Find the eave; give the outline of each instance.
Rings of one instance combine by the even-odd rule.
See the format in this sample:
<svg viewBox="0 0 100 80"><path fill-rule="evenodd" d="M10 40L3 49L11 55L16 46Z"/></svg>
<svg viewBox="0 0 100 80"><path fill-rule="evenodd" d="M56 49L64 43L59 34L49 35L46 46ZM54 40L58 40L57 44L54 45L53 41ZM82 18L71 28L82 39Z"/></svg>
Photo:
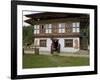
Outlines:
<svg viewBox="0 0 100 80"><path fill-rule="evenodd" d="M49 12L45 12L43 13L39 13L35 14L25 15L27 17L31 19L25 20L25 22L26 22L32 25L33 25L34 22L34 24L41 23L42 23L46 21L47 23L47 20L49 24L49 21L55 20L56 21L57 20L58 21L62 19L67 19L80 20L84 20L82 19L87 20L89 20L89 15L87 14L83 14L69 13L59 13Z"/></svg>

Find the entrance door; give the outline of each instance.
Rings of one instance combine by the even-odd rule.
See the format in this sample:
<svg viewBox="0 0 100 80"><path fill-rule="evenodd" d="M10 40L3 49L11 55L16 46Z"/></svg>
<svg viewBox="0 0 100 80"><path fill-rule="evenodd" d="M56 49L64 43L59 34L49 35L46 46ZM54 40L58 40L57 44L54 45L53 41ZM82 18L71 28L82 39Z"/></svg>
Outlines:
<svg viewBox="0 0 100 80"><path fill-rule="evenodd" d="M58 39L54 39L52 40L51 49L51 53L55 52L54 51L59 53L60 51L60 45L58 41Z"/></svg>
<svg viewBox="0 0 100 80"><path fill-rule="evenodd" d="M53 40L54 50L57 51L58 44L58 40Z"/></svg>

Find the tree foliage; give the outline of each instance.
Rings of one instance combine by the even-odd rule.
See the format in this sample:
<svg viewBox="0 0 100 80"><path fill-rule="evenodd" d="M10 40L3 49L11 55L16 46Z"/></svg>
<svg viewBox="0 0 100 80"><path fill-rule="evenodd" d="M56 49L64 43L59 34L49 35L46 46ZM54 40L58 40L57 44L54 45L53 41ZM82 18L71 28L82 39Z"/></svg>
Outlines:
<svg viewBox="0 0 100 80"><path fill-rule="evenodd" d="M34 29L33 26L26 26L28 27L24 26L23 27L23 45L28 44L32 44L34 40L33 38L34 34L33 33Z"/></svg>
<svg viewBox="0 0 100 80"><path fill-rule="evenodd" d="M84 26L84 28L82 28L80 32L82 37L87 39L88 40L88 44L90 44L89 39L90 39L90 35L89 32L90 34L89 25L85 25L87 26Z"/></svg>

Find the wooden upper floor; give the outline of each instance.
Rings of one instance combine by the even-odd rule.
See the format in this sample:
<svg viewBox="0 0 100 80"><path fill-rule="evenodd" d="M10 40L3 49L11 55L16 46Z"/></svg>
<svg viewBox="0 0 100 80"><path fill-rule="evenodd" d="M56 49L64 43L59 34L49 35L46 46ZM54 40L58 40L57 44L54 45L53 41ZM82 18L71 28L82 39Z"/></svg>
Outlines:
<svg viewBox="0 0 100 80"><path fill-rule="evenodd" d="M75 35L79 35L80 29L80 24L81 23L77 22L70 23L72 22L68 23L56 23L48 24L44 24L34 25L34 35L37 36L47 36L45 37L50 36L64 36L65 35L70 36Z"/></svg>
<svg viewBox="0 0 100 80"><path fill-rule="evenodd" d="M68 13L58 13L46 12L44 13L40 13L28 15L25 16L31 18L25 21L26 22L34 26L34 36L37 37L64 37L68 36L66 37L72 37L70 36L75 37L77 36L77 38L80 34L81 28L87 27L85 26L88 25L89 27L89 16L88 14L84 14Z"/></svg>

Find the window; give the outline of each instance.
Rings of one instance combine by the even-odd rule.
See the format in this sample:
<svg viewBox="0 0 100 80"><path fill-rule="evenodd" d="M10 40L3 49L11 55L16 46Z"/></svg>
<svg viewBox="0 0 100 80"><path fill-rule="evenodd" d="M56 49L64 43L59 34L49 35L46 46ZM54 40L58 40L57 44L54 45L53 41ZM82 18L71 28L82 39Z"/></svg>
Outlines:
<svg viewBox="0 0 100 80"><path fill-rule="evenodd" d="M65 47L73 47L73 39L65 39L64 43L65 41Z"/></svg>
<svg viewBox="0 0 100 80"><path fill-rule="evenodd" d="M39 34L39 25L34 25L34 34Z"/></svg>
<svg viewBox="0 0 100 80"><path fill-rule="evenodd" d="M40 25L40 33L45 33L46 29L45 30L45 25Z"/></svg>
<svg viewBox="0 0 100 80"><path fill-rule="evenodd" d="M53 25L52 23L52 33L58 33L58 24L54 23Z"/></svg>
<svg viewBox="0 0 100 80"><path fill-rule="evenodd" d="M46 40L40 40L40 47L46 47Z"/></svg>
<svg viewBox="0 0 100 80"><path fill-rule="evenodd" d="M78 22L74 22L73 24L72 22L73 28L73 32L81 32L79 31L80 25L80 23Z"/></svg>
<svg viewBox="0 0 100 80"><path fill-rule="evenodd" d="M65 31L65 23L60 23L59 26L59 33L64 33Z"/></svg>
<svg viewBox="0 0 100 80"><path fill-rule="evenodd" d="M46 33L49 33L48 26L49 28L49 24L45 24L46 29Z"/></svg>
<svg viewBox="0 0 100 80"><path fill-rule="evenodd" d="M46 33L51 33L51 24L45 24L46 28Z"/></svg>
<svg viewBox="0 0 100 80"><path fill-rule="evenodd" d="M72 31L72 23L66 23L65 29L66 33L71 33Z"/></svg>

